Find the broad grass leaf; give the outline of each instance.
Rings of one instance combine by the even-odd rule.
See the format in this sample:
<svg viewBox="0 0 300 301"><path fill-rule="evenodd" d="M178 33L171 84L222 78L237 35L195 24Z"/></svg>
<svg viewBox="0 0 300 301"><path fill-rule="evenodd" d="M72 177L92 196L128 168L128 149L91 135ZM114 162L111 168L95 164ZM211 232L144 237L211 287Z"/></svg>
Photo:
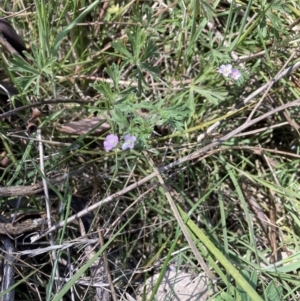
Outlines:
<svg viewBox="0 0 300 301"><path fill-rule="evenodd" d="M269 301L282 301L283 299L283 290L282 286L276 285L274 280L272 280L269 284L267 288L265 293L266 293L268 300Z"/></svg>

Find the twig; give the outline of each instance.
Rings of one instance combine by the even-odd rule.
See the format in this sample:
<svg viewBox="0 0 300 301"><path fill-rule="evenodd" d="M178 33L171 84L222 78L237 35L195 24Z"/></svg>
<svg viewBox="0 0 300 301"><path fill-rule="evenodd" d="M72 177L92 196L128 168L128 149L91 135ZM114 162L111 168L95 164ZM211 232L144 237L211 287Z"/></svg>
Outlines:
<svg viewBox="0 0 300 301"><path fill-rule="evenodd" d="M43 191L43 182L41 182L28 186L21 186L1 187L0 185L0 196L6 197L15 196L28 196L35 195L42 191ZM61 176L54 178L50 179L46 179L52 184L60 183L62 182L69 177L75 175L82 173L85 170L86 166L77 169L73 171L71 171Z"/></svg>
<svg viewBox="0 0 300 301"><path fill-rule="evenodd" d="M1 119L14 115L19 112L30 108L35 107L46 104L68 103L74 103L85 104L95 102L92 100L88 100L76 99L70 100L72 99L52 99L48 100L45 100L37 102L36 102L23 106L17 108L4 113L0 114L0 119Z"/></svg>
<svg viewBox="0 0 300 301"><path fill-rule="evenodd" d="M14 49L11 45L4 37L0 36L0 44L12 55L17 55L21 56L20 55L15 48Z"/></svg>
<svg viewBox="0 0 300 301"><path fill-rule="evenodd" d="M44 188L45 204L48 223L48 227L52 227L51 218L52 220L51 214L51 210L50 199L49 195L48 184L46 180L46 176L44 170L44 159L43 144L41 141L38 143L40 162L40 169L42 176L43 190ZM55 250L52 250L53 267L55 270L55 272L57 279L61 278L60 277L59 271L56 264L57 260L57 258ZM49 234L50 245L53 246L54 244L54 238L52 233ZM56 292L60 291L61 284L59 280L58 279L56 282ZM41 132L40 128L37 131L37 139L40 140L42 139Z"/></svg>
<svg viewBox="0 0 300 301"><path fill-rule="evenodd" d="M108 259L106 250L102 254L103 261L107 278L108 282L110 286L111 294L113 301L118 301L116 293L112 279L111 273L110 271ZM98 226L97 229L98 237L101 249L104 245L104 242L103 235L101 231L100 226ZM97 275L96 273L94 274ZM95 272L97 271L93 271ZM99 268L98 269L99 271Z"/></svg>
<svg viewBox="0 0 300 301"><path fill-rule="evenodd" d="M275 79L269 82L267 87L263 95L254 108L251 112L247 119L247 121L251 120L256 111L261 104L263 100L264 100L268 93L270 89L271 89L275 82ZM286 67L296 54L296 51L294 51L287 61L286 61L284 65L280 70L275 77L275 78L280 74L281 74Z"/></svg>
<svg viewBox="0 0 300 301"><path fill-rule="evenodd" d="M4 245L5 252L4 259L4 264L2 280L1 291L2 293L7 290L9 290L10 287L14 285L14 264L15 258L12 254L14 251L14 247L10 239L8 238L3 238L2 241ZM15 291L15 289L13 288L3 296L3 301L14 301Z"/></svg>

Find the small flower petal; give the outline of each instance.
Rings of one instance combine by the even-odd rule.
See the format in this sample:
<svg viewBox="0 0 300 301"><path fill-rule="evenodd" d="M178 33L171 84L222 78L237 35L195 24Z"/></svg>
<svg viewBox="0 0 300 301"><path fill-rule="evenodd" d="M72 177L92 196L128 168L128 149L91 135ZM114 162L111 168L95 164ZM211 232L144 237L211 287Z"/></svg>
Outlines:
<svg viewBox="0 0 300 301"><path fill-rule="evenodd" d="M137 138L134 136L132 136L128 134L127 133L124 137L124 140L127 141L131 141L135 142Z"/></svg>
<svg viewBox="0 0 300 301"><path fill-rule="evenodd" d="M132 136L128 134L127 133L124 137L124 141L125 141L122 146L122 148L123 150L132 149L134 148L134 145L137 138L134 136Z"/></svg>
<svg viewBox="0 0 300 301"><path fill-rule="evenodd" d="M232 70L230 75L232 79L237 80L241 77L241 73L238 69L234 69Z"/></svg>
<svg viewBox="0 0 300 301"><path fill-rule="evenodd" d="M107 152L112 150L112 149L116 147L119 141L119 139L117 135L116 135L111 134L107 136L104 142L104 147Z"/></svg>
<svg viewBox="0 0 300 301"><path fill-rule="evenodd" d="M228 65L221 65L218 71L221 74L226 77L230 76L230 75L232 71L232 65L230 64L226 64Z"/></svg>

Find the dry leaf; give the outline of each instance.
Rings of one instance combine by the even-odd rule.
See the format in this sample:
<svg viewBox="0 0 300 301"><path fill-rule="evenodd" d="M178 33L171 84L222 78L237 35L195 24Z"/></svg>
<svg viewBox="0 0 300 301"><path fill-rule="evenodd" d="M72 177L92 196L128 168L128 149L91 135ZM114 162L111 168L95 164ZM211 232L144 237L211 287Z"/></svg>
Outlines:
<svg viewBox="0 0 300 301"><path fill-rule="evenodd" d="M64 124L59 128L57 129L61 132L62 132L75 135L82 135L87 133L93 129L94 127L100 123L102 123L98 128L94 130L91 134L100 134L109 130L110 129L110 125L107 121L106 123L106 118L102 116L98 116L96 117L88 118Z"/></svg>
<svg viewBox="0 0 300 301"><path fill-rule="evenodd" d="M37 108L33 108L31 117L28 121L28 122L33 120L41 116L42 115L41 111Z"/></svg>

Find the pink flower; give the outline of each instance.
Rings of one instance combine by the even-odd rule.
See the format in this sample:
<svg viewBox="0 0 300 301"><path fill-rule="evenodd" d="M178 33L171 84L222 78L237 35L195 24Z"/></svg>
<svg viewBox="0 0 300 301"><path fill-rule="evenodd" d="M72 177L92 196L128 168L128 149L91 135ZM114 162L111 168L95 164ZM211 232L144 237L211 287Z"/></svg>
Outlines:
<svg viewBox="0 0 300 301"><path fill-rule="evenodd" d="M132 149L134 148L134 144L137 138L134 136L132 136L128 134L127 133L124 137L125 142L123 143L122 148L123 150Z"/></svg>
<svg viewBox="0 0 300 301"><path fill-rule="evenodd" d="M104 147L107 152L112 150L112 149L116 147L119 141L119 139L117 135L109 134L106 138L104 142Z"/></svg>
<svg viewBox="0 0 300 301"><path fill-rule="evenodd" d="M234 80L238 80L241 76L241 74L239 70L237 69L233 69L231 72L230 77Z"/></svg>
<svg viewBox="0 0 300 301"><path fill-rule="evenodd" d="M218 72L224 76L225 77L231 76L230 75L232 71L232 65L230 64L226 64L228 65L221 65Z"/></svg>

